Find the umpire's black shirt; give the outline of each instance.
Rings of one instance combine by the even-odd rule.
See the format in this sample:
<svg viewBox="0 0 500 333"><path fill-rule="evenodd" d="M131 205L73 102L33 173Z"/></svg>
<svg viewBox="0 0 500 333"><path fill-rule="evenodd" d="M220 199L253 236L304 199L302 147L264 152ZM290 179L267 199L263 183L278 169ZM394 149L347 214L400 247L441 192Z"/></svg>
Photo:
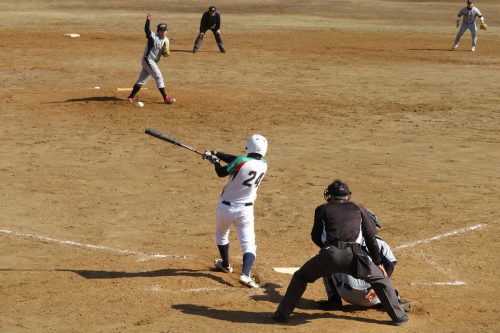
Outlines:
<svg viewBox="0 0 500 333"><path fill-rule="evenodd" d="M326 245L334 244L338 241L347 242L355 242L359 235L361 223L361 231L373 262L377 265L381 264L380 251L375 236L377 232L376 228L370 219L366 210L352 202L347 200L332 200L317 207L315 211L314 224L311 233L311 237L314 243L322 248ZM326 234L326 244L322 242L323 229Z"/></svg>
<svg viewBox="0 0 500 333"><path fill-rule="evenodd" d="M214 16L211 16L207 10L202 16L200 24L200 32L204 32L209 29L218 30L220 29L221 18L219 12L216 12Z"/></svg>

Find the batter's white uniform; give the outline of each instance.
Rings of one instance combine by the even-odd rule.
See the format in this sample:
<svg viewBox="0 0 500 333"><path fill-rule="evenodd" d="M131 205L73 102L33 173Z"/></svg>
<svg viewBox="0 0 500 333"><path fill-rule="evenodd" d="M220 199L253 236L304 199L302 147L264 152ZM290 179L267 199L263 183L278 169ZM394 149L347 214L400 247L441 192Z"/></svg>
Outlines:
<svg viewBox="0 0 500 333"><path fill-rule="evenodd" d="M231 225L235 226L243 253L251 253L256 255L256 247L254 227L254 217L253 204L257 196L257 190L267 171L267 164L265 160L244 156L240 156L233 160L227 167L229 175L228 181L223 190L216 212L216 239L217 245L225 245L229 243L229 233Z"/></svg>

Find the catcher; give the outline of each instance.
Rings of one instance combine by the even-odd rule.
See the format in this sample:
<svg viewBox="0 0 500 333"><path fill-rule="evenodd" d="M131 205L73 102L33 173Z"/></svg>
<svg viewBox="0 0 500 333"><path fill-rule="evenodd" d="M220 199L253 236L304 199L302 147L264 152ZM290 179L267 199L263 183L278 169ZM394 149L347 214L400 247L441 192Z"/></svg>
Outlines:
<svg viewBox="0 0 500 333"><path fill-rule="evenodd" d="M153 33L150 28L150 21L152 17L151 13L148 13L145 24L145 30L147 42L142 60L142 69L130 95L129 95L128 99L131 103L135 103L137 100L135 96L139 91L147 82L151 76L155 79L158 88L166 104L173 104L176 100L166 94L164 80L158 64L162 56L170 56L169 45L169 40L167 36L168 31L166 22L158 24L156 33Z"/></svg>
<svg viewBox="0 0 500 333"><path fill-rule="evenodd" d="M467 5L459 11L456 21L456 26L460 28L456 36L455 42L452 47L452 50L455 50L458 46L460 40L465 31L468 29L471 31L472 39L472 44L471 51L474 52L476 48L477 42L477 27L475 21L476 17L479 17L481 21L480 29L487 30L487 26L484 21L484 17L478 8L474 6L474 0L467 0ZM460 27L460 20L463 15L462 25Z"/></svg>

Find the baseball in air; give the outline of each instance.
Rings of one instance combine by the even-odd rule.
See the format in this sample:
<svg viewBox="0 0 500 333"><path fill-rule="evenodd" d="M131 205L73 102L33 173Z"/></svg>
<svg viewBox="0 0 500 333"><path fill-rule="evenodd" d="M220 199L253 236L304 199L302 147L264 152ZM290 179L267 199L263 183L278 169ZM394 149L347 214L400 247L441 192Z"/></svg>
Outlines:
<svg viewBox="0 0 500 333"><path fill-rule="evenodd" d="M144 103L140 101L136 103L138 104L137 105L142 108L143 106L144 108Z"/></svg>

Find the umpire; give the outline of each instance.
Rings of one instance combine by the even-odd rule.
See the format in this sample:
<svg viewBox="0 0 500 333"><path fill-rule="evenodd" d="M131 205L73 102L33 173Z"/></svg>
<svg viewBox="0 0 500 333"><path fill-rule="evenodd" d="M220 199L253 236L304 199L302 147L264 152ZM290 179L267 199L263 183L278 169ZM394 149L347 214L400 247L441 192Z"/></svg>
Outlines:
<svg viewBox="0 0 500 333"><path fill-rule="evenodd" d="M318 206L315 211L314 224L311 234L313 241L319 245L323 229L326 235L326 244L317 255L308 260L293 276L285 295L272 318L279 322L288 322L290 316L307 287L307 283L312 283L321 277L328 276L334 273L345 273L364 280L371 284L380 300L385 310L391 318L394 325L400 326L406 322L408 318L400 304L390 279L381 263L380 252L375 236L377 231L374 225L370 220L366 209L350 201L351 195L348 185L340 180L335 180L324 190L324 196L327 203ZM363 237L371 255L373 263L364 255L360 245Z"/></svg>
<svg viewBox="0 0 500 333"><path fill-rule="evenodd" d="M219 48L220 52L224 53L226 52L221 36L220 26L221 24L221 16L214 5L210 5L208 10L202 16L200 24L199 33L194 45L192 52L195 53L197 52L201 45L205 34L207 30L211 30L213 33L216 41Z"/></svg>

